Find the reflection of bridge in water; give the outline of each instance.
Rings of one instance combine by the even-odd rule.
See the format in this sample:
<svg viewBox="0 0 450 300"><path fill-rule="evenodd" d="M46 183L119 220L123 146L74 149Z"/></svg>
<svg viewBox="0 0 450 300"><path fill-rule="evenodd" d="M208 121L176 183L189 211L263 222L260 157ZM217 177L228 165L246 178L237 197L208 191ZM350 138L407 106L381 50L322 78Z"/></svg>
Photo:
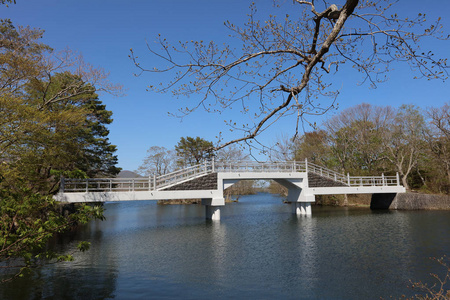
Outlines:
<svg viewBox="0 0 450 300"><path fill-rule="evenodd" d="M83 179L65 179L61 181L60 193L55 196L58 201L70 203L83 202L94 202L146 200L197 199L202 199L202 204L206 206L206 217L215 220L220 220L220 207L225 205L224 196L224 190L241 180L274 180L288 189L287 201L292 205L293 213L300 215L311 215L311 205L315 200L315 195L338 194L392 194L405 192L405 188L401 186L398 176L356 176L344 175L305 161L301 162L222 162L208 161L202 164L175 171L164 175L145 178L105 178Z"/></svg>

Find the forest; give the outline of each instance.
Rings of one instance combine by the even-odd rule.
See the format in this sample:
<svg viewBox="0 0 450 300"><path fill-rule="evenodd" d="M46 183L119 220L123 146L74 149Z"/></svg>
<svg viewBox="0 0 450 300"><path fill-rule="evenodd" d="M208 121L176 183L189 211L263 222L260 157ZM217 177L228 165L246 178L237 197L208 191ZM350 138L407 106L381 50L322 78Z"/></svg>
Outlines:
<svg viewBox="0 0 450 300"><path fill-rule="evenodd" d="M305 160L326 167L345 174L349 173L353 175L394 175L398 172L404 186L408 189L431 193L450 194L450 106L448 102L441 107L430 107L424 110L412 105L403 105L397 108L386 106L379 106L363 103L346 109L327 119L313 131L307 132L297 139L287 138L280 138L277 144L274 158L284 160Z"/></svg>

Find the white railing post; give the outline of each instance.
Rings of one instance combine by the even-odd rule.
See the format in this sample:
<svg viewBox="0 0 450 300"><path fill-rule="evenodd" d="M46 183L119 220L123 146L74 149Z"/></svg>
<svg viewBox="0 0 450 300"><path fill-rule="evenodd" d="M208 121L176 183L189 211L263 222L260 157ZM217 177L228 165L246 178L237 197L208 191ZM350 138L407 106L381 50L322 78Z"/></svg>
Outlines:
<svg viewBox="0 0 450 300"><path fill-rule="evenodd" d="M112 192L112 179L109 179L109 191Z"/></svg>
<svg viewBox="0 0 450 300"><path fill-rule="evenodd" d="M211 163L212 172L214 173L215 171L215 158L213 155Z"/></svg>
<svg viewBox="0 0 450 300"><path fill-rule="evenodd" d="M350 186L350 177L348 172L347 174L347 178L348 186Z"/></svg>
<svg viewBox="0 0 450 300"><path fill-rule="evenodd" d="M387 185L385 184L385 180L384 173L382 173L382 186L383 186Z"/></svg>
<svg viewBox="0 0 450 300"><path fill-rule="evenodd" d="M156 174L153 174L153 190L156 190Z"/></svg>
<svg viewBox="0 0 450 300"><path fill-rule="evenodd" d="M397 182L397 186L400 186L400 181L399 174L397 171L396 176Z"/></svg>
<svg viewBox="0 0 450 300"><path fill-rule="evenodd" d="M134 191L135 187L135 180L133 177L132 182L132 188L131 186L132 190L130 191Z"/></svg>
<svg viewBox="0 0 450 300"><path fill-rule="evenodd" d="M306 157L305 160L305 172L308 173L308 162Z"/></svg>
<svg viewBox="0 0 450 300"><path fill-rule="evenodd" d="M360 179L360 186L363 186L363 180L361 176Z"/></svg>
<svg viewBox="0 0 450 300"><path fill-rule="evenodd" d="M295 170L295 167L296 161L294 160L292 164L292 172L296 171Z"/></svg>

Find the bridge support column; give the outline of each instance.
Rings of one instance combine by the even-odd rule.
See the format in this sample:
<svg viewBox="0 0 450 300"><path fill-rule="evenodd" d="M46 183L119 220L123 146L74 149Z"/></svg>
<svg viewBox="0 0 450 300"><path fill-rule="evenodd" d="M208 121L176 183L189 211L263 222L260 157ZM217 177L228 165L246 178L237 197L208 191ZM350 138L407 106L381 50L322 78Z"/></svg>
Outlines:
<svg viewBox="0 0 450 300"><path fill-rule="evenodd" d="M287 202L291 203L292 212L297 215L308 216L312 216L311 203L315 202L315 196L308 188L307 176L306 179L304 178L280 179L275 181L284 186L288 189Z"/></svg>
<svg viewBox="0 0 450 300"><path fill-rule="evenodd" d="M311 206L311 202L293 202L291 203L292 207L292 210L294 214L304 216L311 216L312 214Z"/></svg>
<svg viewBox="0 0 450 300"><path fill-rule="evenodd" d="M213 206L207 205L205 206L206 214L206 219L210 219L216 221L220 220L220 207L218 206Z"/></svg>
<svg viewBox="0 0 450 300"><path fill-rule="evenodd" d="M220 207L225 205L224 198L215 198L211 199L202 199L202 203L205 207L205 215L206 219L210 219L216 221L220 220Z"/></svg>

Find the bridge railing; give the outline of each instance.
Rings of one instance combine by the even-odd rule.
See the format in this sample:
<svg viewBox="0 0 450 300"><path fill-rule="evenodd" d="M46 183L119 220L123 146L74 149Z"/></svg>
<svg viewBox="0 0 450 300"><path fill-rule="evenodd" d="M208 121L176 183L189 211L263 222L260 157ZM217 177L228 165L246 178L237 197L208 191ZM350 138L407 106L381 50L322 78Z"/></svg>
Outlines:
<svg viewBox="0 0 450 300"><path fill-rule="evenodd" d="M321 176L344 184L348 184L347 176L343 174L337 172L309 162L305 161L305 163L307 166L307 171L310 172L314 173Z"/></svg>
<svg viewBox="0 0 450 300"><path fill-rule="evenodd" d="M152 186L155 191L155 189L159 190L182 182L188 180L204 175L208 174L213 172L214 166L214 161L207 161L204 163L182 169L166 174L159 176L155 176L153 180L153 184Z"/></svg>
<svg viewBox="0 0 450 300"><path fill-rule="evenodd" d="M207 162L205 163L192 166L159 176L153 176L142 178L100 178L78 179L62 179L60 189L65 192L118 192L123 191L127 192L134 191L143 191L163 189L190 179L211 173L213 169L213 162Z"/></svg>
<svg viewBox="0 0 450 300"><path fill-rule="evenodd" d="M383 176L367 176L363 177L353 176L348 176L346 184L352 187L361 186L400 186L400 184L398 176L387 176L381 175Z"/></svg>
<svg viewBox="0 0 450 300"><path fill-rule="evenodd" d="M60 190L64 192L109 192L159 190L208 174L215 172L311 172L351 187L362 186L400 186L399 176L360 176L351 176L342 174L306 161L276 162L254 162L250 161L232 162L225 162L212 160L159 176L152 176L144 178L106 178L84 179L62 179L61 182Z"/></svg>
<svg viewBox="0 0 450 300"><path fill-rule="evenodd" d="M91 179L90 178L86 179L61 179L61 190L65 192L119 192L142 191L148 191L151 187L151 183L148 178L95 178Z"/></svg>
<svg viewBox="0 0 450 300"><path fill-rule="evenodd" d="M395 176L386 176L382 174L381 176L350 176L349 174L345 175L309 162L305 161L308 171L327 178L344 184L351 187L366 186L400 186L400 182L398 174Z"/></svg>
<svg viewBox="0 0 450 300"><path fill-rule="evenodd" d="M306 172L306 166L304 161L296 162L255 162L253 161L229 162L216 161L214 164L214 171L217 172Z"/></svg>

